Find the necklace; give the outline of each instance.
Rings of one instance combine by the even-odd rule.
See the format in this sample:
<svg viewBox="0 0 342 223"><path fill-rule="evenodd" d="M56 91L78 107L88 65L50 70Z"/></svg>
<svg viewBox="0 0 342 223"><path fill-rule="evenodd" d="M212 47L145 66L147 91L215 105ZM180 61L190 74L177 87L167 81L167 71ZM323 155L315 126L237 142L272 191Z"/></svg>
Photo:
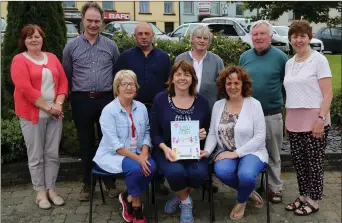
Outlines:
<svg viewBox="0 0 342 223"><path fill-rule="evenodd" d="M298 60L297 57L299 55L295 55L294 62L293 61L291 72L291 76L294 76L299 73L304 66L305 66L308 61L307 60L310 56L312 52L312 50L310 50L308 54L301 57L298 57Z"/></svg>

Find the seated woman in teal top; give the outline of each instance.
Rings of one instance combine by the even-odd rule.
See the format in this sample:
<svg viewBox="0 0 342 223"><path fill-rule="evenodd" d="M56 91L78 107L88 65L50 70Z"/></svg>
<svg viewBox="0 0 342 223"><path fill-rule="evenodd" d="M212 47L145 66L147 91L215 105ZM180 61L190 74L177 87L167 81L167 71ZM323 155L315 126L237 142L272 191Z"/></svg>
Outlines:
<svg viewBox="0 0 342 223"><path fill-rule="evenodd" d="M126 222L146 223L146 219L143 215L139 196L142 192L147 190L149 184L156 169L155 163L148 152L151 145L151 141L149 133L149 121L146 107L140 102L133 100L138 88L137 78L134 72L129 70L121 70L115 76L113 87L115 100L108 104L103 110L100 119L101 128L103 136L93 161L101 168L106 171L112 173L123 173L125 177L125 181L127 190L119 195L119 200L123 208L122 216Z"/></svg>

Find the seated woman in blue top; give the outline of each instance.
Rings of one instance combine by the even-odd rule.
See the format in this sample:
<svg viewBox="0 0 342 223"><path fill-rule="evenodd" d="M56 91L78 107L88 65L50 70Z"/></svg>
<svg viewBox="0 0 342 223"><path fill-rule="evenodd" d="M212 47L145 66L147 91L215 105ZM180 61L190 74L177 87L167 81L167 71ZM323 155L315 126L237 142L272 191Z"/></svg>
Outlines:
<svg viewBox="0 0 342 223"><path fill-rule="evenodd" d="M146 107L140 102L133 100L138 88L137 78L134 72L129 70L121 70L115 76L113 84L113 88L115 99L103 109L100 119L100 123L103 136L95 156L93 160L99 167L108 172L113 173L124 173L127 190L119 195L119 200L123 208L122 216L126 222L142 223L146 223L146 219L143 215L139 196L142 192L146 191L156 169L155 163L149 154L149 149L151 145L149 121Z"/></svg>
<svg viewBox="0 0 342 223"><path fill-rule="evenodd" d="M177 206L181 208L181 222L193 222L192 206L192 201L189 195L192 190L200 187L206 179L207 175L208 163L207 159L195 160L175 160L171 150L171 128L170 122L173 121L199 120L201 147L203 149L204 143L210 120L210 110L208 101L201 95L196 92L196 88L198 81L194 68L191 64L184 60L178 62L172 67L168 82L168 90L157 94L154 100L151 111L151 136L154 147L153 155L158 167L163 173L167 179L171 189L176 192L175 196L165 204L165 212L172 215L177 210Z"/></svg>
<svg viewBox="0 0 342 223"><path fill-rule="evenodd" d="M217 178L227 185L238 191L237 203L230 214L230 218L233 220L241 219L244 215L246 201L250 198L255 202L254 205L259 208L263 206L263 201L259 194L254 190L256 182L256 178L263 169L268 161L268 155L265 144L266 131L264 115L260 102L251 97L252 91L252 85L251 80L242 67L233 66L225 69L220 72L217 82L218 92L223 99L216 102L213 108L209 133L205 144L205 148L200 157L207 157L214 151L212 156L215 161L214 167Z"/></svg>

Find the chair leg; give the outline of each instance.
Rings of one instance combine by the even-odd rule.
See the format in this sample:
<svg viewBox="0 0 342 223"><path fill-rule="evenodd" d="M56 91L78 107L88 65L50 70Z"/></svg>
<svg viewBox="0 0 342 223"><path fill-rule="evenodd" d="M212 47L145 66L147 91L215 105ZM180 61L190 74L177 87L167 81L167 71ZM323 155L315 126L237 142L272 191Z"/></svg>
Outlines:
<svg viewBox="0 0 342 223"><path fill-rule="evenodd" d="M89 223L92 223L92 213L93 199L93 195L94 191L93 190L94 186L93 177L93 173L91 173L91 177L90 178L91 182L90 195L90 202L89 217Z"/></svg>
<svg viewBox="0 0 342 223"><path fill-rule="evenodd" d="M261 178L260 190L259 191L259 192L262 197L264 190L264 176L265 172L263 172Z"/></svg>
<svg viewBox="0 0 342 223"><path fill-rule="evenodd" d="M210 210L210 214L209 219L210 217L210 223L214 222L215 220L214 203L213 199L213 195L212 184L213 186L212 177L212 170L208 171L210 172L209 177L209 186L208 190L209 200ZM208 168L212 168L211 166Z"/></svg>
<svg viewBox="0 0 342 223"><path fill-rule="evenodd" d="M270 204L268 196L268 189L269 191L268 184L268 170L267 168L265 175L266 173L266 194L265 198L266 196L267 210L267 223L270 223Z"/></svg>
<svg viewBox="0 0 342 223"><path fill-rule="evenodd" d="M206 189L204 184L206 183L204 183L202 186L202 201L204 201Z"/></svg>
<svg viewBox="0 0 342 223"><path fill-rule="evenodd" d="M99 175L99 184L102 198L103 204L105 204L105 199L103 190L101 181L101 177Z"/></svg>
<svg viewBox="0 0 342 223"><path fill-rule="evenodd" d="M156 181L155 183L155 177L153 177L151 186L152 194L152 201L151 201L154 206L155 202L155 198L156 200L155 195L155 185Z"/></svg>
<svg viewBox="0 0 342 223"><path fill-rule="evenodd" d="M146 209L145 214L146 212L148 223L150 219L150 211L151 213L150 202L149 188L149 184L146 191L145 200L146 205Z"/></svg>

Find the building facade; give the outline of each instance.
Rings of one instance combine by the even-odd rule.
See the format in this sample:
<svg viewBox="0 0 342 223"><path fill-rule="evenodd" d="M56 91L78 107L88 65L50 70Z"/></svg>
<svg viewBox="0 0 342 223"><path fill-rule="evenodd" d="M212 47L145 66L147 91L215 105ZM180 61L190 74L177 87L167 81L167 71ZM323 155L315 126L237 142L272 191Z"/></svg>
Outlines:
<svg viewBox="0 0 342 223"><path fill-rule="evenodd" d="M105 23L112 21L147 21L152 23L156 25L161 31L168 32L172 32L175 28L179 26L179 2L169 1L158 2L140 1L97 1L104 10L104 19ZM69 21L75 24L80 32L82 30L81 15L81 10L82 6L87 2L85 1L63 1L64 14L65 20ZM1 16L6 19L7 13L7 2L1 1Z"/></svg>

